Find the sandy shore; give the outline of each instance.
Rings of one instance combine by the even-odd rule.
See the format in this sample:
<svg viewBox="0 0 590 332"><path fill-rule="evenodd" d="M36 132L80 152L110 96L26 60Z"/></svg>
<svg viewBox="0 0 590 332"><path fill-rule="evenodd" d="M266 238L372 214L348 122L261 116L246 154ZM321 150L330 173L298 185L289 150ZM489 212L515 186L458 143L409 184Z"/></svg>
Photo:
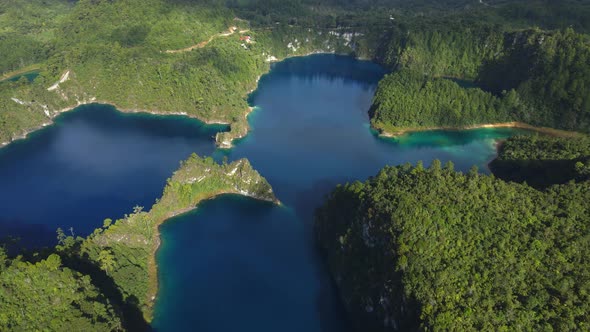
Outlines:
<svg viewBox="0 0 590 332"><path fill-rule="evenodd" d="M504 122L506 123L483 124L460 127L446 127L442 126L436 127L408 128L403 128L393 132L388 132L379 128L371 127L379 132L379 136L393 138L412 133L436 130L452 130L456 131L477 129L486 128L515 128L531 130L544 134L557 137L577 137L585 135L577 132L561 130L547 127L537 127L521 122Z"/></svg>

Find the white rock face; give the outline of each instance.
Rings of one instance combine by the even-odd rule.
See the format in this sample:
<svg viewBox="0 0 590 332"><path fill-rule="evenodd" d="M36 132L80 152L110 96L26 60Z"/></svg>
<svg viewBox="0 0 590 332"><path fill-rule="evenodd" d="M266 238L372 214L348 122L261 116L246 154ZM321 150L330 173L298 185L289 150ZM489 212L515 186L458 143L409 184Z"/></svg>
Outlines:
<svg viewBox="0 0 590 332"><path fill-rule="evenodd" d="M23 101L16 98L11 98L11 100L12 100L18 104L23 105L27 105L27 103Z"/></svg>
<svg viewBox="0 0 590 332"><path fill-rule="evenodd" d="M294 52L298 51L297 50L297 49L293 43L291 41L287 46L287 48L293 51Z"/></svg>
<svg viewBox="0 0 590 332"><path fill-rule="evenodd" d="M49 91L53 91L59 88L59 84L66 82L69 79L70 71L66 71L62 76L59 81L47 89Z"/></svg>
<svg viewBox="0 0 590 332"><path fill-rule="evenodd" d="M228 173L226 175L230 176L234 176L238 169L241 164L240 162L237 166L236 164L236 167Z"/></svg>

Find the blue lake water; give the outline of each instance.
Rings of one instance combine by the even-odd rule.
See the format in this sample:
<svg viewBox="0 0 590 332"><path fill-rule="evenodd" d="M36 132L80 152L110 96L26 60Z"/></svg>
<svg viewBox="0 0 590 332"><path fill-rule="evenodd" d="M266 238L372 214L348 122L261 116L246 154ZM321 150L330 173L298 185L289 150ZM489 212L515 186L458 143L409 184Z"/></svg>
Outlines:
<svg viewBox="0 0 590 332"><path fill-rule="evenodd" d="M213 154L218 160L227 157L231 160L248 157L253 165L271 184L284 207L233 196L224 196L201 204L196 211L171 219L162 226L162 244L158 253L160 288L153 325L159 331L346 331L347 324L327 273L313 245L313 210L337 183L366 179L387 164L424 161L427 166L433 159L452 160L457 170L467 170L473 165L479 166L483 172L488 172L486 163L495 156L495 141L524 131L509 129L484 129L465 131L435 131L410 134L395 140L378 138L370 129L367 112L377 83L385 71L375 64L333 55L317 55L290 59L275 65L269 74L262 77L256 92L251 95L250 102L256 110L248 117L253 131L230 151L217 151Z"/></svg>
<svg viewBox="0 0 590 332"><path fill-rule="evenodd" d="M165 117L142 114L123 114L106 105L87 105L58 117L55 124L32 134L27 139L14 142L0 150L0 237L10 235L22 238L22 244L29 247L56 244L56 230L59 226L69 234L72 227L75 235L85 236L101 225L105 218L120 218L136 205L150 207L161 194L166 180L179 165L179 161L187 158L193 151L202 154L211 154L215 148L213 137L217 131L227 129L222 126L205 126L200 122L181 117Z"/></svg>

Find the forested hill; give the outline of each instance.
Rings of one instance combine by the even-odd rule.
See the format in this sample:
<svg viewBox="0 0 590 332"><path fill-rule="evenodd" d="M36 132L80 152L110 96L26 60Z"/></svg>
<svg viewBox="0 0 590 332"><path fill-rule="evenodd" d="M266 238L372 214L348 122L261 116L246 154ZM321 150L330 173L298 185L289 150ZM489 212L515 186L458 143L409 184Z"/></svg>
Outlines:
<svg viewBox="0 0 590 332"><path fill-rule="evenodd" d="M390 19L411 21L428 17L452 17L456 18L467 17L480 22L489 22L517 29L533 26L538 26L545 29L558 29L570 27L582 32L590 32L590 22L586 19L590 14L590 4L584 1L572 0L553 1L549 0L416 0L299 0L284 1L278 0L230 0L225 3L242 17L246 18L256 25L265 26L277 22L294 25L335 27L343 25L351 25L362 26L366 24L376 25L378 29L383 27L384 21L390 23Z"/></svg>
<svg viewBox="0 0 590 332"><path fill-rule="evenodd" d="M501 27L482 24L463 27L463 23L420 25L392 34L382 54L383 60L396 66L400 70L389 75L380 82L371 111L373 127L392 133L405 129L416 129L434 127L466 127L481 124L520 121L531 125L584 132L590 132L590 43L586 35L579 34L570 29L549 32L540 30L504 31ZM468 82L467 86L455 78Z"/></svg>
<svg viewBox="0 0 590 332"><path fill-rule="evenodd" d="M545 191L539 191L523 184L508 183L491 176L479 175L475 169L464 175L454 171L451 163L443 167L436 160L429 169L418 166L386 167L376 176L363 183L358 182L339 187L332 193L324 206L317 211L316 228L318 239L346 306L359 331L432 330L485 331L536 330L581 331L590 329L590 266L586 260L589 254L590 184L586 182L554 186Z"/></svg>
<svg viewBox="0 0 590 332"><path fill-rule="evenodd" d="M194 3L161 0L89 1L34 0L26 3L15 1L3 5L0 15L0 40L10 40L9 44L0 44L2 53L15 54L0 62L0 72L10 75L11 71L32 68L38 69L41 74L32 82L0 82L0 142L8 141L35 127L48 123L61 110L96 100L117 105L120 109L132 111L141 110L162 113L181 113L208 121L224 122L235 126L238 132L245 126L244 115L248 106L245 99L247 92L255 87L256 79L267 67L262 58L240 47L239 32L231 37L213 39L208 45L192 52L169 53L165 51L186 48L228 31L231 26L246 30L248 25L233 21L233 14L227 8L198 2Z"/></svg>
<svg viewBox="0 0 590 332"><path fill-rule="evenodd" d="M13 1L0 3L0 53L9 55L0 59L0 76L16 80L0 80L0 144L13 140L36 128L49 124L56 115L80 104L96 101L113 104L122 111L143 111L166 114L184 114L209 122L221 122L231 124L231 133L218 136L218 143L226 147L231 145L232 139L246 134L248 125L245 116L248 112L247 95L256 87L257 77L268 71L270 60L317 51L348 53L352 51L351 37L340 31L331 33L319 24L318 30L305 27L274 24L253 29L248 21L236 16L236 12L226 7L222 1L130 0L123 1L85 0L74 2L63 0L32 0L27 2ZM19 73L37 70L39 75L31 81L24 78L18 79Z"/></svg>

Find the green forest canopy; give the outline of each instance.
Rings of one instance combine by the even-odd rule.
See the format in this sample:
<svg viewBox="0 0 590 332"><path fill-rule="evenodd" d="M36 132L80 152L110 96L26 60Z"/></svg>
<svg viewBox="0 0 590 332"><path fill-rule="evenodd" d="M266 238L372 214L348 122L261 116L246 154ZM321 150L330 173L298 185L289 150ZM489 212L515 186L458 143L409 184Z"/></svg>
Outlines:
<svg viewBox="0 0 590 332"><path fill-rule="evenodd" d="M372 125L379 129L392 132L405 128L452 127L463 127L479 124L519 121L533 125L585 132L590 132L590 43L585 35L578 34L571 30L549 32L538 30L529 30L514 32L503 32L497 27L483 25L465 30L461 28L461 22L431 30L426 26L420 26L418 31L407 29L408 37L400 37L399 33L391 36L387 49L383 54L384 60L395 64L400 70L386 76L380 83L371 109ZM454 81L446 79L455 77L471 79L480 87L462 87Z"/></svg>
<svg viewBox="0 0 590 332"><path fill-rule="evenodd" d="M437 160L427 170L420 164L415 166L386 167L376 176L363 183L357 182L339 187L332 193L323 207L317 211L316 228L319 241L348 310L359 330L390 331L401 329L478 331L483 330L508 331L513 330L564 331L587 330L590 326L590 266L586 259L590 253L590 186L588 182L554 186L542 192L522 184L508 183L490 176L481 175L474 169L467 174L455 172L451 163L442 168Z"/></svg>

